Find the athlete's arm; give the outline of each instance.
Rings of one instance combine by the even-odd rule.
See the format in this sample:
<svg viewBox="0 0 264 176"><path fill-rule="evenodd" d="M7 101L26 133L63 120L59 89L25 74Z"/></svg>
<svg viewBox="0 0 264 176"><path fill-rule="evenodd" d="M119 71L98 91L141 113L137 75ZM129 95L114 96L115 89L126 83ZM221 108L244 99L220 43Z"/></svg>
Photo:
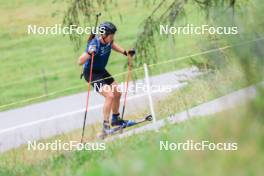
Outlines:
<svg viewBox="0 0 264 176"><path fill-rule="evenodd" d="M84 52L79 58L78 63L79 65L83 65L90 57L90 55L86 52Z"/></svg>
<svg viewBox="0 0 264 176"><path fill-rule="evenodd" d="M127 51L124 49L116 43L114 42L112 45L112 49L115 51L120 53L123 54Z"/></svg>
<svg viewBox="0 0 264 176"><path fill-rule="evenodd" d="M135 53L135 49L131 49L127 51L118 45L119 44L113 43L112 45L112 49L115 50L115 51L125 55L126 57L129 53L132 57Z"/></svg>

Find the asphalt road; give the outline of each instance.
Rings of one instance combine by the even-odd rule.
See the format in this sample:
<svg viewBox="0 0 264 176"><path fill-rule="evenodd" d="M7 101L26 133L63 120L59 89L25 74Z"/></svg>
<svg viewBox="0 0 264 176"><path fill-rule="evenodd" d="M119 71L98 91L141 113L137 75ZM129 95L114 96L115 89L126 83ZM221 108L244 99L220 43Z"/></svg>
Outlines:
<svg viewBox="0 0 264 176"><path fill-rule="evenodd" d="M77 94L56 99L40 103L35 104L20 108L2 112L0 112L0 151L2 152L12 148L14 148L26 143L29 141L47 138L59 134L65 133L82 127L86 95L87 92ZM178 89L187 84L187 80L202 74L196 67L192 67L156 76L150 78L151 85L160 86L171 86L173 90ZM146 92L140 90L135 93L128 93L128 102L126 110L126 116L147 108L149 104ZM87 125L90 124L95 123L102 120L102 115L103 97L94 92L91 92L90 107L87 116ZM157 101L165 97L170 93L168 92L152 92L153 100ZM145 84L145 80L139 80L135 82L143 85Z"/></svg>

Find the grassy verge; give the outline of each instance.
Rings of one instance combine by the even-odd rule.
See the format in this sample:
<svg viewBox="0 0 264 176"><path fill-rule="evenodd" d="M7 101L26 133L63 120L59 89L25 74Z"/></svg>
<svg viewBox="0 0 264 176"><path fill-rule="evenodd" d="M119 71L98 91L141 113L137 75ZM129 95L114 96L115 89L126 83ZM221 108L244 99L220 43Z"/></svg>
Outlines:
<svg viewBox="0 0 264 176"><path fill-rule="evenodd" d="M209 118L196 118L180 124L167 126L161 129L159 133L150 132L106 144L107 148L105 151L93 151L95 152L84 151L65 153L53 156L43 161L39 161L32 164L16 162L16 167L1 164L0 171L2 175L125 175L173 175L177 174L184 175L188 175L192 174L199 175L222 175L227 174L238 175L261 175L264 152L263 149L263 125L255 118L248 105L214 115ZM208 150L200 151L160 151L159 141L166 141L180 143L191 139L195 142L200 142L204 140L215 143L224 142L235 142L238 146L238 150L234 151L212 151Z"/></svg>

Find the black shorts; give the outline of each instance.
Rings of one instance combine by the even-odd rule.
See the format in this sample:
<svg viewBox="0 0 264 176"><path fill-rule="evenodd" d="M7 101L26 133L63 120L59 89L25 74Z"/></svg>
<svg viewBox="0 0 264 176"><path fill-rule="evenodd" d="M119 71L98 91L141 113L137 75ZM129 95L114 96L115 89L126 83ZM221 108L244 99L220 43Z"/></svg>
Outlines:
<svg viewBox="0 0 264 176"><path fill-rule="evenodd" d="M92 83L91 83L93 87L94 87L97 92L98 92L100 88L104 85L111 85L114 81L114 79L107 70L100 70L102 71L93 70L92 75ZM90 70L86 69L85 68L83 74L86 81L89 82L90 76Z"/></svg>

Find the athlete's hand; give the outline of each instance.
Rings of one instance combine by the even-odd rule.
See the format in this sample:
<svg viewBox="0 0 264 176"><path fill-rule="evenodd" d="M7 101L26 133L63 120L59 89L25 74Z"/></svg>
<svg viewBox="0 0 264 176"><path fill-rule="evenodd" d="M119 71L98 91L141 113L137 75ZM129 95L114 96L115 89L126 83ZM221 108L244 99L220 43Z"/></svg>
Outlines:
<svg viewBox="0 0 264 176"><path fill-rule="evenodd" d="M136 54L136 50L133 48L134 49L129 49L127 53L131 56L134 56Z"/></svg>
<svg viewBox="0 0 264 176"><path fill-rule="evenodd" d="M135 49L129 49L128 51L124 50L122 53L126 56L128 56L128 55L132 57L133 57L133 54L134 56L136 52Z"/></svg>
<svg viewBox="0 0 264 176"><path fill-rule="evenodd" d="M129 67L132 67L133 55L135 55L136 52L135 49L130 49L130 51L129 49L127 53L128 59L128 63Z"/></svg>
<svg viewBox="0 0 264 176"><path fill-rule="evenodd" d="M90 45L88 49L88 54L90 54L91 56L91 54L96 52L96 45Z"/></svg>

